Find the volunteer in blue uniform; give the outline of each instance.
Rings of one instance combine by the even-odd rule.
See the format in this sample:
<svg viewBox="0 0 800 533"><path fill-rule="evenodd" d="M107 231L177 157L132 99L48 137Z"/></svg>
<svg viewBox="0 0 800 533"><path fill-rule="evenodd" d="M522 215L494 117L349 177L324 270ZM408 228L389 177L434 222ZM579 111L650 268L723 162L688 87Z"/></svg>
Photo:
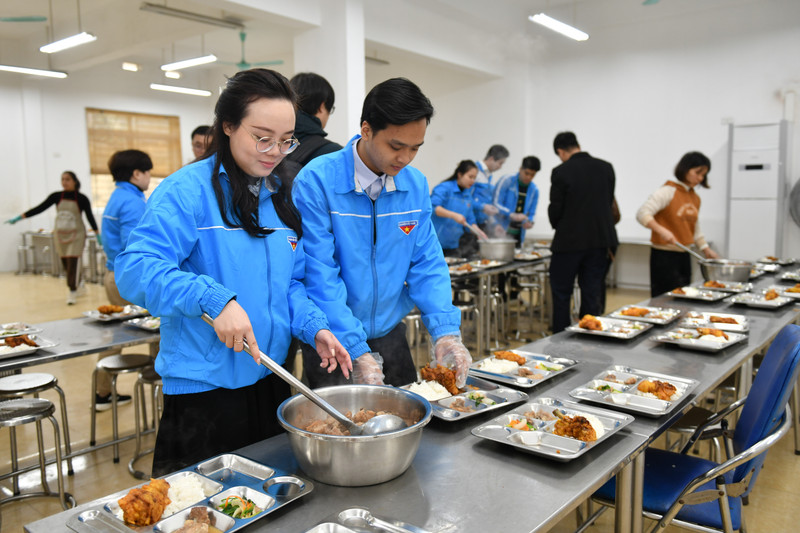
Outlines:
<svg viewBox="0 0 800 533"><path fill-rule="evenodd" d="M332 329L354 360L354 374L358 372L361 382L403 385L416 380L416 373L402 320L416 305L432 338L436 361L456 368L457 382L463 385L471 358L460 339L460 313L452 303L450 277L431 219L432 210L427 180L423 174L409 165L422 145L433 110L431 103L416 85L406 79L394 78L378 84L368 94L362 107L361 130L341 151L315 158L300 171L294 185L295 200L302 217L306 257L306 286L309 296L326 313ZM311 348L305 344L302 349L308 380L313 387L346 382L338 373L327 374ZM383 367L373 355L377 351L385 360Z"/></svg>
<svg viewBox="0 0 800 533"><path fill-rule="evenodd" d="M477 238L476 233L483 238L487 236L477 227L473 206L474 199L472 194L477 172L477 167L475 163L469 160L462 160L452 175L435 187L431 195L431 202L434 209L433 224L445 255L449 256L468 257L478 252ZM467 226L471 227L472 231Z"/></svg>
<svg viewBox="0 0 800 533"><path fill-rule="evenodd" d="M275 418L278 405L290 395L289 386L242 351L245 340L256 355L260 349L282 364L292 334L316 346L332 368L341 361L345 374L351 361L328 328L326 317L307 297L301 280L304 271L303 234L299 216L292 203L290 186L276 177L276 166L298 145L293 136L295 120L295 96L283 75L266 69L242 71L230 78L216 105L210 156L180 169L160 184L150 197L144 216L115 262L116 281L122 296L161 317L161 341L155 367L163 382L164 409L155 446L153 477L177 470L201 460L257 442L283 431ZM214 318L214 329L202 321L202 312Z"/></svg>
<svg viewBox="0 0 800 533"><path fill-rule="evenodd" d="M498 209L497 218L509 237L516 239L518 248L525 239L525 231L533 227L536 210L538 204L539 192L538 188L533 182L535 175L541 168L541 164L538 158L534 156L526 156L522 161L520 168L517 173L505 176L497 183L493 200L494 204Z"/></svg>

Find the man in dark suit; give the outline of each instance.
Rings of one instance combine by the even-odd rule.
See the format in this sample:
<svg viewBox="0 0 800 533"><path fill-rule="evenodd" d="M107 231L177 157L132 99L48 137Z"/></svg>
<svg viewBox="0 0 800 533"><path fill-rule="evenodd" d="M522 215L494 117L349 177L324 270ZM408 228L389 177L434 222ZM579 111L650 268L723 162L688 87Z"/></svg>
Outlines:
<svg viewBox="0 0 800 533"><path fill-rule="evenodd" d="M570 324L570 298L577 275L581 295L580 316L587 314L598 315L604 313L605 301L605 277L618 242L612 208L614 201L615 175L611 164L582 152L574 132L561 132L555 138L552 146L563 163L552 170L549 208L548 213L550 222L555 231L551 249L553 253L550 265L550 281L553 300L553 334L562 331Z"/></svg>

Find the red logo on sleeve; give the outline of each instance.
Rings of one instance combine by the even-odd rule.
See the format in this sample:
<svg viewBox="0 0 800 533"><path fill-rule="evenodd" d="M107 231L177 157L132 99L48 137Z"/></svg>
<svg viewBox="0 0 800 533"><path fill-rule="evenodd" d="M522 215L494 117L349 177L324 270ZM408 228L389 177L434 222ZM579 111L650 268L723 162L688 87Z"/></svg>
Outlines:
<svg viewBox="0 0 800 533"><path fill-rule="evenodd" d="M399 229L405 233L407 235L415 228L418 223L418 221L414 220L416 221L410 221L400 222L398 225Z"/></svg>

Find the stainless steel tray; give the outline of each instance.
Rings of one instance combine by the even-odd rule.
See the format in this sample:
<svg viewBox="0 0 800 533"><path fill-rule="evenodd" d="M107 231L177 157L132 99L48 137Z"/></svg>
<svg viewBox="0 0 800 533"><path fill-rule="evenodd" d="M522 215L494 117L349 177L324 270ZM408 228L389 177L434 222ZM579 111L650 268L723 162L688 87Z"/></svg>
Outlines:
<svg viewBox="0 0 800 533"><path fill-rule="evenodd" d="M767 263L759 261L754 266L754 268L767 272L773 273L779 271L781 267L778 263Z"/></svg>
<svg viewBox="0 0 800 533"><path fill-rule="evenodd" d="M697 329L689 328L676 328L664 333L651 337L650 340L661 343L674 344L684 348L702 351L713 352L718 352L730 346L745 340L748 336L742 333L726 332L729 338L723 342L701 340L697 339L700 335Z"/></svg>
<svg viewBox="0 0 800 533"><path fill-rule="evenodd" d="M33 353L42 348L51 348L57 346L58 343L43 338L37 334L28 334L28 337L38 345L34 346L23 345L13 348L9 348L5 346L5 339L0 339L0 359L6 359Z"/></svg>
<svg viewBox="0 0 800 533"><path fill-rule="evenodd" d="M616 318L626 320L631 320L650 323L660 325L666 325L674 321L681 315L682 311L674 308L658 307L630 305L626 305L607 315L612 318ZM642 316L632 316L626 315L622 312L631 308L647 309L649 314Z"/></svg>
<svg viewBox="0 0 800 533"><path fill-rule="evenodd" d="M800 299L800 292L791 292L788 290L794 287L780 286L769 286L765 290L773 289L782 297L797 299Z"/></svg>
<svg viewBox="0 0 800 533"><path fill-rule="evenodd" d="M589 451L632 422L635 417L626 414L545 397L538 398L473 429L472 434L478 437L490 440L513 447L524 452L546 457L564 462L572 460ZM510 423L528 418L524 413L535 412L544 412L551 413L556 407L568 415L582 415L589 414L598 418L606 432L594 442L586 442L571 438L559 436L552 433L553 421L543 421L536 419L528 419L535 428L530 431L523 431L507 427Z"/></svg>
<svg viewBox="0 0 800 533"><path fill-rule="evenodd" d="M526 388L531 388L552 378L563 373L579 363L574 360L518 350L509 350L525 358L526 362L523 367L533 372L533 376L519 376L520 367L509 373L499 373L482 370L480 367L484 362L493 358L493 356L474 363L470 367L470 374L477 375L494 381Z"/></svg>
<svg viewBox="0 0 800 533"><path fill-rule="evenodd" d="M148 311L140 306L134 305L125 305L122 313L105 314L101 314L97 309L83 312L83 316L96 320L107 322L129 319L148 315Z"/></svg>
<svg viewBox="0 0 800 533"><path fill-rule="evenodd" d="M163 516L154 526L138 526L128 525L122 520L118 500L127 494L127 489L104 498L98 506L74 515L67 522L67 527L79 533L170 533L182 527L192 507L207 507L217 518L216 527L229 533L245 527L313 490L313 483L297 476L234 454L223 454L165 477L168 482L187 477L195 477L201 484L205 497L169 516ZM224 498L234 494L251 499L264 511L250 518L233 518L220 512L217 508Z"/></svg>
<svg viewBox="0 0 800 533"><path fill-rule="evenodd" d="M653 417L660 417L670 412L679 404L699 385L697 380L671 375L652 372L620 365L616 365L596 375L594 379L582 386L574 389L570 392L570 396L574 398L612 407L612 408ZM646 380L656 380L668 382L676 387L678 396L669 400L664 400L647 396L638 390L639 383Z"/></svg>
<svg viewBox="0 0 800 533"><path fill-rule="evenodd" d="M38 333L43 330L40 328L36 328L25 323L19 322L0 324L0 339L15 336L27 334Z"/></svg>
<svg viewBox="0 0 800 533"><path fill-rule="evenodd" d="M751 280L757 279L765 274L765 271L761 269L757 268L752 268L749 277L750 281Z"/></svg>
<svg viewBox="0 0 800 533"><path fill-rule="evenodd" d="M692 311L685 315L678 324L678 327L687 327L691 328L704 327L709 327L719 329L724 331L745 332L749 331L749 321L744 315L710 312L700 312ZM732 323L716 322L712 321L712 317L722 318L735 320L737 323Z"/></svg>
<svg viewBox="0 0 800 533"><path fill-rule="evenodd" d="M575 324L565 328L567 331L592 335L602 336L625 340L631 339L643 333L654 326L653 324L640 322L631 320L622 320L614 318L602 317L595 317L602 322L603 330L591 330L582 328Z"/></svg>
<svg viewBox="0 0 800 533"><path fill-rule="evenodd" d="M476 260L468 262L473 268L478 269L483 269L492 268L504 265L508 262L504 261L484 259Z"/></svg>
<svg viewBox="0 0 800 533"><path fill-rule="evenodd" d="M739 294L732 296L726 300L728 303L744 305L755 308L770 309L776 309L793 302L793 299L786 297L780 297L770 300L765 300L763 291L758 293L751 293Z"/></svg>
<svg viewBox="0 0 800 533"><path fill-rule="evenodd" d="M713 283L710 281L691 285L699 290L709 290L726 292L731 293L738 293L747 292L751 290L753 286L752 283L747 282L747 283L727 281L719 281L715 280L712 282L721 286L710 286L705 283Z"/></svg>
<svg viewBox="0 0 800 533"><path fill-rule="evenodd" d="M782 281L795 282L800 282L800 270L796 271L785 272L778 278Z"/></svg>
<svg viewBox="0 0 800 533"><path fill-rule="evenodd" d="M160 328L160 317L140 317L124 321L125 324L140 329L148 331L158 331Z"/></svg>
<svg viewBox="0 0 800 533"><path fill-rule="evenodd" d="M474 376L468 376L465 387L465 392L430 402L433 416L441 420L450 421L463 420L490 411L509 407L511 405L528 399L528 395L523 392L506 388ZM471 411L461 411L450 406L456 400L463 400L465 409L474 409ZM478 401L472 398L480 398L481 394L485 398ZM400 387L406 390L411 384Z"/></svg>
<svg viewBox="0 0 800 533"><path fill-rule="evenodd" d="M541 248L536 250L527 252L517 252L514 256L516 260L525 261L529 261L541 259L546 258L552 256L552 252L546 248Z"/></svg>
<svg viewBox="0 0 800 533"><path fill-rule="evenodd" d="M784 266L793 264L797 260L793 258L774 258L765 256L758 259L756 263L772 264Z"/></svg>
<svg viewBox="0 0 800 533"><path fill-rule="evenodd" d="M472 274L479 270L466 263L462 263L449 265L448 269L451 276L462 276ZM468 271L462 269L469 267Z"/></svg>
<svg viewBox="0 0 800 533"><path fill-rule="evenodd" d="M390 531L408 533L432 533L429 531L404 522L381 516L375 515L366 508L360 507L352 507L326 517L318 524L304 533L372 533L382 531ZM369 518L374 519L375 523L370 523Z"/></svg>
<svg viewBox="0 0 800 533"><path fill-rule="evenodd" d="M702 289L702 290L692 286L682 287L685 292L688 288L688 293L686 294L675 293L674 290L665 294L677 298L701 301L714 302L721 300L728 296L728 293L718 290Z"/></svg>

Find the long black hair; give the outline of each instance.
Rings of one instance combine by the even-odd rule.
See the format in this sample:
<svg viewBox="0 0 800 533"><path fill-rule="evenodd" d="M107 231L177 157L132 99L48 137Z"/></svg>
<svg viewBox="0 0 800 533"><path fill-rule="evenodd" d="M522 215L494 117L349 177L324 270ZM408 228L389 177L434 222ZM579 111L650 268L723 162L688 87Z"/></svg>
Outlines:
<svg viewBox="0 0 800 533"><path fill-rule="evenodd" d="M239 72L229 79L215 106L215 118L211 133L212 143L209 152L215 153L217 157L212 177L212 184L223 221L229 226L244 229L250 236L261 237L271 234L274 230L260 226L258 218L258 196L251 193L248 186L251 180L237 165L233 156L230 145L230 138L225 133L223 128L225 124L229 124L235 128L239 127L248 110L248 106L258 99L263 98L289 101L296 110L296 97L287 80L283 75L271 70L259 68ZM280 175L278 191L272 195L273 205L280 219L297 234L298 238L303 237L300 216L291 199L291 182L285 175ZM227 199L220 184L219 174L222 164L229 177L231 193Z"/></svg>
<svg viewBox="0 0 800 533"><path fill-rule="evenodd" d="M458 179L459 174L464 174L473 168L477 169L477 165L473 161L469 160L460 161L453 174L444 181L452 181Z"/></svg>

